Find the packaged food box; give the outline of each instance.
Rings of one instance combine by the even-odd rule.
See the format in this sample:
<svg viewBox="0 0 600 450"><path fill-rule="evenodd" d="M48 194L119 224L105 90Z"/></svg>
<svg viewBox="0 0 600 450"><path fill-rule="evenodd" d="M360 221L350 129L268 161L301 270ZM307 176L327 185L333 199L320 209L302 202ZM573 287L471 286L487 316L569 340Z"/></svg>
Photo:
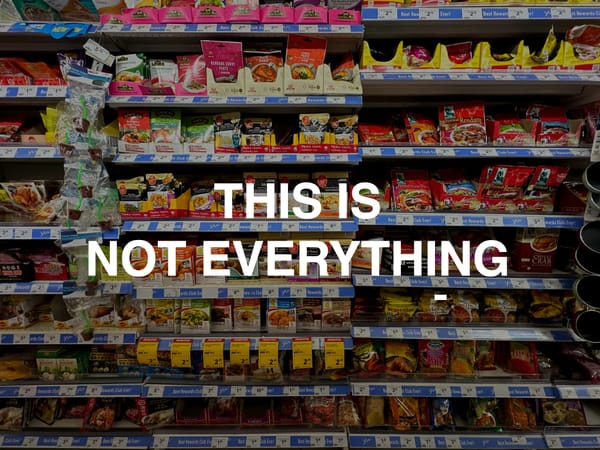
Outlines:
<svg viewBox="0 0 600 450"><path fill-rule="evenodd" d="M490 144L501 146L534 146L536 143L536 135L539 125L538 121L529 119L507 118L498 117L498 118L486 121L487 134L489 138Z"/></svg>
<svg viewBox="0 0 600 450"><path fill-rule="evenodd" d="M145 312L147 331L150 332L158 332L173 333L176 331L175 326L175 315L176 303L175 299L146 299L146 305Z"/></svg>
<svg viewBox="0 0 600 450"><path fill-rule="evenodd" d="M29 281L33 281L35 276L34 263L25 253L15 250L8 250L0 251L0 281L14 282Z"/></svg>
<svg viewBox="0 0 600 450"><path fill-rule="evenodd" d="M520 272L543 273L548 273L552 272L560 234L560 230L550 229L544 229L525 228L517 230L516 240L512 259L513 269Z"/></svg>
<svg viewBox="0 0 600 450"><path fill-rule="evenodd" d="M149 144L151 141L152 130L150 120L150 114L148 110L135 110L125 109L118 111L119 137L119 151L127 153L147 153L149 150Z"/></svg>
<svg viewBox="0 0 600 450"><path fill-rule="evenodd" d="M190 153L214 153L215 147L214 118L213 116L187 116L184 120L185 125L184 130L184 148Z"/></svg>
<svg viewBox="0 0 600 450"><path fill-rule="evenodd" d="M268 303L267 320L267 328L269 332L296 333L296 303L295 299L269 299Z"/></svg>
<svg viewBox="0 0 600 450"><path fill-rule="evenodd" d="M475 185L461 168L444 168L431 173L430 185L435 209L466 210L478 210L481 206L478 196L478 191Z"/></svg>
<svg viewBox="0 0 600 450"><path fill-rule="evenodd" d="M393 210L400 211L432 211L432 198L429 173L425 170L415 169L393 169L391 173L391 206Z"/></svg>
<svg viewBox="0 0 600 450"><path fill-rule="evenodd" d="M213 299L211 309L211 331L218 332L227 332L233 330L233 299Z"/></svg>
<svg viewBox="0 0 600 450"><path fill-rule="evenodd" d="M487 141L485 115L485 111L483 103L479 102L467 102L462 103L439 105L439 115L440 143L445 145L460 146L470 146L485 145Z"/></svg>
<svg viewBox="0 0 600 450"><path fill-rule="evenodd" d="M297 323L296 328L298 332L317 331L321 331L322 303L322 299L306 298L304 299L297 299L296 310L296 317Z"/></svg>
<svg viewBox="0 0 600 450"><path fill-rule="evenodd" d="M145 277L137 277L133 279L134 285L141 286L162 286L163 282L162 259L162 248L156 246L154 247L155 257L155 264L154 269L150 274ZM146 250L140 247L135 247L131 253L131 260L130 262L132 267L139 270L146 267L148 260Z"/></svg>
<svg viewBox="0 0 600 450"><path fill-rule="evenodd" d="M284 193L280 190L278 194L280 198L283 195L287 195L287 211L288 212L280 211L280 216L284 218L290 218L294 217L293 209L296 208L303 212L309 212L309 206L305 204L297 202L293 194L293 190L298 184L309 181L309 177L305 174L299 173L279 173L278 176L279 183L285 183L288 185L287 194ZM279 205L282 204L280 200Z"/></svg>
<svg viewBox="0 0 600 450"><path fill-rule="evenodd" d="M66 349L58 347L47 347L37 351L36 356L36 362L38 373L41 379L47 381L52 381L58 379L59 374L58 369L58 359L66 354Z"/></svg>
<svg viewBox="0 0 600 450"><path fill-rule="evenodd" d="M181 334L208 334L211 330L210 322L211 314L211 301L202 299L181 299Z"/></svg>
<svg viewBox="0 0 600 450"><path fill-rule="evenodd" d="M147 186L143 177L137 177L127 180L117 180L116 184L119 197L119 209L122 219L130 219L141 218L145 216L145 208L144 203L147 199Z"/></svg>
<svg viewBox="0 0 600 450"><path fill-rule="evenodd" d="M30 77L23 73L15 63L13 59L7 58L0 58L0 85L30 85L32 81Z"/></svg>
<svg viewBox="0 0 600 450"><path fill-rule="evenodd" d="M162 257L163 265L162 269L163 273L163 284L166 286L170 285L185 286L193 286L195 283L195 262L196 246L187 246L175 249L176 275L172 277L168 276L168 268L167 263L168 253L168 249L164 248Z"/></svg>
<svg viewBox="0 0 600 450"><path fill-rule="evenodd" d="M115 321L113 297L109 296L104 296L90 300L89 308L87 312L92 327L112 326Z"/></svg>
<svg viewBox="0 0 600 450"><path fill-rule="evenodd" d="M9 295L7 296L0 296L0 329L6 329L25 328L37 322L37 317L34 313L38 305L44 301L44 297L37 295L31 296Z"/></svg>
<svg viewBox="0 0 600 450"><path fill-rule="evenodd" d="M150 118L151 130L151 141L154 147L155 153L176 153L182 151L182 131L181 112L178 110L172 110L152 110Z"/></svg>
<svg viewBox="0 0 600 450"><path fill-rule="evenodd" d="M261 318L260 313L261 315L261 303L260 299L234 299L233 310L233 318L234 316L233 327L234 331L249 331L256 332L260 331Z"/></svg>
<svg viewBox="0 0 600 450"><path fill-rule="evenodd" d="M322 299L322 331L344 331L350 329L351 303L350 299Z"/></svg>
<svg viewBox="0 0 600 450"><path fill-rule="evenodd" d="M248 276L244 275L241 264L233 247L231 242L229 251L230 255L226 263L227 267L230 271L230 275L226 278L229 280L252 279L259 278L259 266L258 262L252 269L252 273ZM241 243L247 258L251 255L255 242L254 240L242 240Z"/></svg>
<svg viewBox="0 0 600 450"><path fill-rule="evenodd" d="M23 71L31 77L33 85L42 85L46 86L51 85L64 85L65 81L57 68L52 68L43 62L32 62L21 59L16 59L15 62Z"/></svg>
<svg viewBox="0 0 600 450"><path fill-rule="evenodd" d="M204 276L204 247L201 245L197 245L195 253L195 282L198 284L220 284L225 282L225 276ZM223 262L212 261L212 269L219 270L227 269L227 264ZM213 254L226 254L227 250L224 248L214 248L212 251Z"/></svg>
<svg viewBox="0 0 600 450"><path fill-rule="evenodd" d="M339 183L348 184L348 172L318 172L312 174L312 178L319 188L321 193L313 197L318 199L321 205L321 213L319 217L328 218L338 218L340 209Z"/></svg>
<svg viewBox="0 0 600 450"><path fill-rule="evenodd" d="M267 194L268 190L268 185L271 184L274 191L277 180L277 174L273 172L244 172L243 175L245 186L252 184L254 189L254 195L264 198ZM269 212L266 203L261 202L254 205L251 212L247 210L245 213L246 217L256 218L267 217ZM271 211L271 217L277 214L276 207L275 210Z"/></svg>

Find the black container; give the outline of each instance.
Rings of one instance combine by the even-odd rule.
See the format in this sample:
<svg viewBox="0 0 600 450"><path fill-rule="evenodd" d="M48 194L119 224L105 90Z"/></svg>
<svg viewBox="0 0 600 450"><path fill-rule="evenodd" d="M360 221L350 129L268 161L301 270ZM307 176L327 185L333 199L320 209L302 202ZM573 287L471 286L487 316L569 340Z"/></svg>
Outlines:
<svg viewBox="0 0 600 450"><path fill-rule="evenodd" d="M586 187L589 191L593 193L600 194L600 162L595 162L588 166L585 170L583 176L583 182Z"/></svg>
<svg viewBox="0 0 600 450"><path fill-rule="evenodd" d="M595 221L586 223L579 231L579 239L581 244L589 251L596 254L598 259L600 256L600 221Z"/></svg>
<svg viewBox="0 0 600 450"><path fill-rule="evenodd" d="M580 269L586 273L593 274L600 274L600 256L597 254L589 251L581 246L576 249L575 254L575 261L577 265Z"/></svg>
<svg viewBox="0 0 600 450"><path fill-rule="evenodd" d="M587 275L576 280L573 286L573 291L578 301L587 307L593 309L600 309L600 275Z"/></svg>
<svg viewBox="0 0 600 450"><path fill-rule="evenodd" d="M600 311L594 310L586 310L578 313L571 322L571 327L578 336L589 342L600 342Z"/></svg>

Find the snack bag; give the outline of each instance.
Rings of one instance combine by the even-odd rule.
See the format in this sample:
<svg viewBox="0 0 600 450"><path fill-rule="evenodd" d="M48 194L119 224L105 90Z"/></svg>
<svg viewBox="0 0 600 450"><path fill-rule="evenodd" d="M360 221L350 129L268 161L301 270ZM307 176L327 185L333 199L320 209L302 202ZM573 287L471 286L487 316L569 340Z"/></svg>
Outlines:
<svg viewBox="0 0 600 450"><path fill-rule="evenodd" d="M403 342L387 340L385 342L385 371L387 375L401 377L405 377L409 374L416 372L418 361L415 352L415 348L408 342Z"/></svg>
<svg viewBox="0 0 600 450"><path fill-rule="evenodd" d="M421 430L429 427L429 408L428 399L421 398L399 397L390 397L389 402L393 429L400 431Z"/></svg>
<svg viewBox="0 0 600 450"><path fill-rule="evenodd" d="M237 81L239 71L244 65L242 46L242 42L214 41L202 40L201 43L202 49L206 62L206 68L212 71L215 82L220 83L228 83Z"/></svg>
<svg viewBox="0 0 600 450"><path fill-rule="evenodd" d="M476 353L475 368L478 370L496 370L495 359L495 354L496 342L492 341L477 341L476 348Z"/></svg>
<svg viewBox="0 0 600 450"><path fill-rule="evenodd" d="M487 143L484 105L480 102L471 102L467 103L449 104L439 106L440 140L442 144L459 146L484 145Z"/></svg>
<svg viewBox="0 0 600 450"><path fill-rule="evenodd" d="M431 341L420 340L418 345L419 351L419 362L420 372L425 376L443 376L447 373L450 361L449 355L452 344L448 341L431 340Z"/></svg>
<svg viewBox="0 0 600 450"><path fill-rule="evenodd" d="M504 399L503 408L504 423L505 425L518 430L529 431L535 430L537 424L535 411L531 403L531 399L519 398L511 398L509 399Z"/></svg>
<svg viewBox="0 0 600 450"><path fill-rule="evenodd" d="M436 124L435 123L423 115L416 113L406 113L404 116L404 123L408 134L409 142L415 145L436 145L440 142Z"/></svg>
<svg viewBox="0 0 600 450"><path fill-rule="evenodd" d="M476 349L475 341L454 341L450 361L450 367L449 372L454 375L460 376L471 377L475 374L474 370Z"/></svg>
<svg viewBox="0 0 600 450"><path fill-rule="evenodd" d="M417 211L419 212L432 210L432 205L431 190L429 180L429 175L426 170L412 169L394 169L391 173L391 178L392 182L391 189L391 205L393 210L400 211Z"/></svg>
<svg viewBox="0 0 600 450"><path fill-rule="evenodd" d="M537 352L535 343L531 342L510 342L508 345L507 360L507 369L510 371L525 375L535 375L539 374L539 370L537 358Z"/></svg>

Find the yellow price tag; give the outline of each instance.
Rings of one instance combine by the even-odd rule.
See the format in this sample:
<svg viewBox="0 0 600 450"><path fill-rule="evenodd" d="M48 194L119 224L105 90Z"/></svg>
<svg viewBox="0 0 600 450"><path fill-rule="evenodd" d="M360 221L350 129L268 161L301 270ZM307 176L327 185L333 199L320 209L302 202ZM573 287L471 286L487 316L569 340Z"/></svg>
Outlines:
<svg viewBox="0 0 600 450"><path fill-rule="evenodd" d="M262 369L273 368L279 368L279 343L278 339L274 338L261 338L258 343L258 367Z"/></svg>
<svg viewBox="0 0 600 450"><path fill-rule="evenodd" d="M324 344L325 362L325 369L330 370L343 369L345 366L345 357L344 340L341 338L325 338Z"/></svg>
<svg viewBox="0 0 600 450"><path fill-rule="evenodd" d="M203 367L207 369L218 369L224 367L224 339L206 339L203 344Z"/></svg>
<svg viewBox="0 0 600 450"><path fill-rule="evenodd" d="M156 338L142 338L139 342L137 348L137 356L138 364L143 365L154 366L158 366L158 348L160 339Z"/></svg>
<svg viewBox="0 0 600 450"><path fill-rule="evenodd" d="M172 341L170 353L171 359L171 367L176 368L192 368L191 359L191 355L192 339L176 339Z"/></svg>
<svg viewBox="0 0 600 450"><path fill-rule="evenodd" d="M234 367L244 366L250 364L250 339L232 339L230 342L230 365Z"/></svg>
<svg viewBox="0 0 600 450"><path fill-rule="evenodd" d="M294 338L292 341L292 359L293 369L310 369L313 367L312 340L309 336L305 338Z"/></svg>

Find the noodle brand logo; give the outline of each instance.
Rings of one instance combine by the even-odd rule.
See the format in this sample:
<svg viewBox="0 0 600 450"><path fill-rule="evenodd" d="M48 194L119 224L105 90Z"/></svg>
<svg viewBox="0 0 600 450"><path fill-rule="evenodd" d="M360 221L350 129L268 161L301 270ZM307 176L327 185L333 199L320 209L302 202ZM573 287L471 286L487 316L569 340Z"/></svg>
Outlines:
<svg viewBox="0 0 600 450"><path fill-rule="evenodd" d="M245 277L253 277L260 270L269 277L287 277L317 275L324 277L334 274L350 277L353 259L360 259L369 267L372 276L379 276L384 259L393 276L401 276L410 270L409 276L447 276L454 271L465 277L470 276L473 266L482 277L507 276L507 248L499 241L487 240L472 246L469 241L456 242L446 241L402 241L368 240L361 241L317 240L257 240L252 243L238 240L202 241L202 270L205 277L231 276L230 267ZM345 183L338 183L336 190L325 178L319 178L317 183L301 182L292 189L287 183L280 183L278 193L274 182L260 184L252 177L247 177L246 183L215 183L212 199L207 198L198 204L203 207L218 202L225 219L231 219L242 207L245 219L254 219L257 215L264 219L287 219L290 212L299 220L313 220L319 217L370 220L378 218L381 206L376 196L380 190L371 183L359 183L351 187ZM135 278L149 276L158 266L167 268L167 275L173 277L178 275L178 250L187 248L187 241L159 241L154 245L146 240L132 240L125 245L121 253L121 265L127 274ZM90 241L88 245L88 275L96 276L98 261L109 276L117 276L119 261L117 243L111 240L106 253L98 242ZM243 206L239 205L240 192L243 192ZM136 255L136 263L132 264L132 255Z"/></svg>

